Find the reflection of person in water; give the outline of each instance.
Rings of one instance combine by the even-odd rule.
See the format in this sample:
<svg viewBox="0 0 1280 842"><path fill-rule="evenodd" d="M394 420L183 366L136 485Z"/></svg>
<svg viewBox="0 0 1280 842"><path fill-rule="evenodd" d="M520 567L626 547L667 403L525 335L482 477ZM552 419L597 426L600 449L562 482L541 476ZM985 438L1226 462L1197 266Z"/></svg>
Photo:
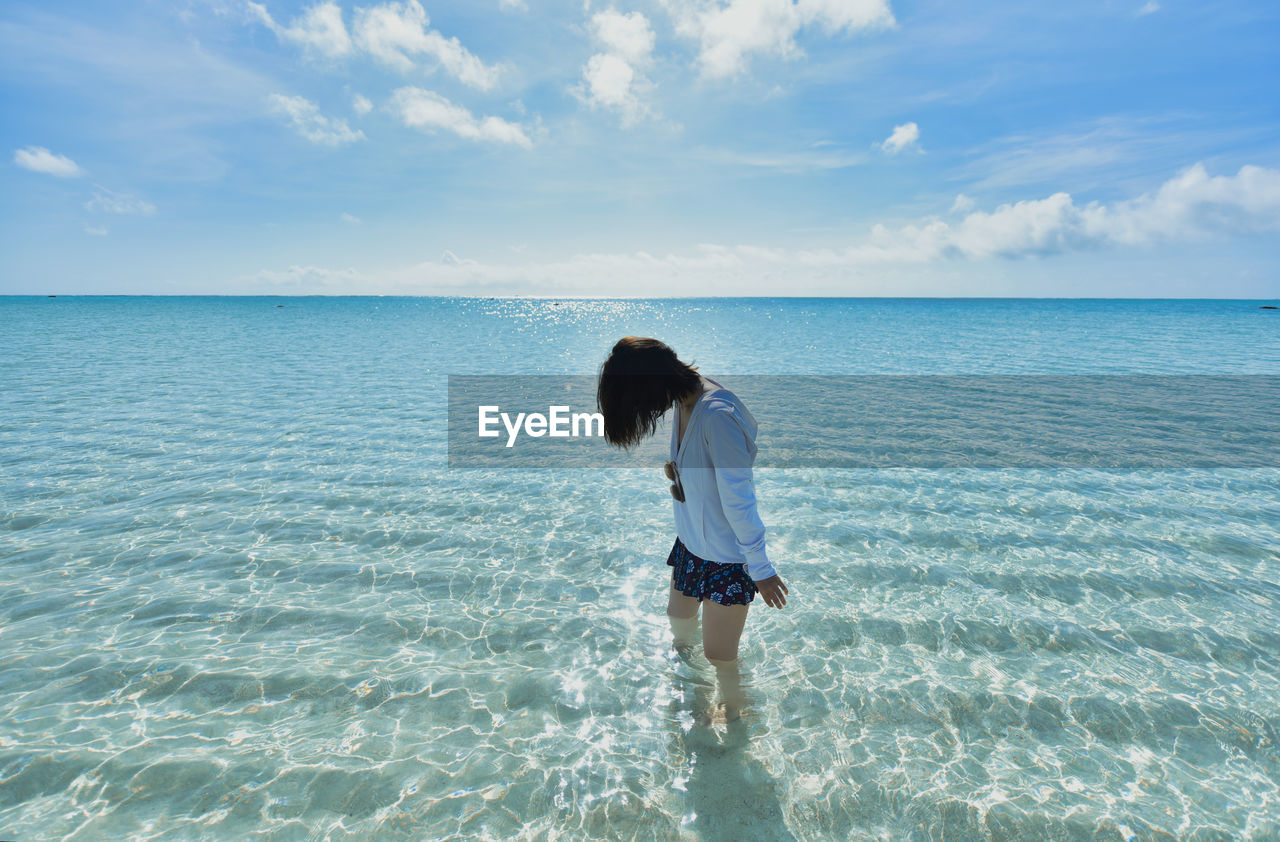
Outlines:
<svg viewBox="0 0 1280 842"><path fill-rule="evenodd" d="M772 608L784 607L788 589L769 561L765 548L765 529L758 514L752 472L757 424L739 397L677 358L672 348L653 338L625 337L617 342L600 369L597 402L604 419L605 440L618 447L631 447L655 432L659 419L670 409L676 409L669 460L664 466L674 500L676 538L666 563L673 568L668 608L675 647L684 654L691 646L699 608L705 602L702 619L703 653L716 668L725 702L725 719L737 718L741 703L737 653L749 606L758 591Z"/></svg>
<svg viewBox="0 0 1280 842"><path fill-rule="evenodd" d="M751 754L748 720L739 719L727 723L723 731L695 728L676 732L677 749L683 760L682 775L688 775L682 784L687 794L684 804L685 811L693 815L692 828L700 842L739 842L745 839L764 839L794 842L795 836L786 828L783 806L778 797L779 785L762 762ZM742 809L743 804L751 805L749 810Z"/></svg>

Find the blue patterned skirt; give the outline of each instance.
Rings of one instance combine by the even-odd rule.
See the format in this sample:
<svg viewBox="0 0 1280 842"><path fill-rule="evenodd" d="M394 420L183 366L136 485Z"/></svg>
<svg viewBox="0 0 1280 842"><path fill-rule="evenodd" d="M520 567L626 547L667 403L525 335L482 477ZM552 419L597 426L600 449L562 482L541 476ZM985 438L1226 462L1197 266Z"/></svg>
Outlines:
<svg viewBox="0 0 1280 842"><path fill-rule="evenodd" d="M746 565L739 563L725 564L702 559L692 554L677 536L666 563L672 567L672 586L687 596L696 598L700 601L707 599L722 605L750 604L758 590L755 583L746 572Z"/></svg>

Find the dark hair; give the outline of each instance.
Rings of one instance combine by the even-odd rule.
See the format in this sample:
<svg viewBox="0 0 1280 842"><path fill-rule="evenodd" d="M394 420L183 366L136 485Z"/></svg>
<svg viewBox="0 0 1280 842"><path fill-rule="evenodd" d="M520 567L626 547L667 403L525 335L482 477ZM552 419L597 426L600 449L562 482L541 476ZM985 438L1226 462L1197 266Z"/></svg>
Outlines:
<svg viewBox="0 0 1280 842"><path fill-rule="evenodd" d="M685 398L702 388L696 368L679 360L672 348L657 339L627 336L617 342L600 368L597 392L597 407L603 416L605 440L617 447L630 448L655 432L659 420L674 402Z"/></svg>

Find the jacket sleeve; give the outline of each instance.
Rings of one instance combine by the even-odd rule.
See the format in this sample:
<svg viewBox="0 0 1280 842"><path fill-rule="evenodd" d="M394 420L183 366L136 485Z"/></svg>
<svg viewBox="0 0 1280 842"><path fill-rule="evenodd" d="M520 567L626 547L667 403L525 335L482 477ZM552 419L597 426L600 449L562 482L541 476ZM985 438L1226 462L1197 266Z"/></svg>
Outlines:
<svg viewBox="0 0 1280 842"><path fill-rule="evenodd" d="M753 446L732 410L727 408L709 409L706 421L707 445L724 514L734 533L738 547L747 561L747 571L752 579L758 581L777 575L766 553L765 528L758 513L753 480L752 464L754 460Z"/></svg>

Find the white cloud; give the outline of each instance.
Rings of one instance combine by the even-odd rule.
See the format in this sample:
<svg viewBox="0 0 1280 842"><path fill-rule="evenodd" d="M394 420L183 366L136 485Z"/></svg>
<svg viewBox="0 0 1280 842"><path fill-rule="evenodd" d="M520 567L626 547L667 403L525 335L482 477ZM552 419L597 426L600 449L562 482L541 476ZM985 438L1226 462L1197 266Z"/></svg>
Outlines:
<svg viewBox="0 0 1280 842"><path fill-rule="evenodd" d="M156 207L151 203L134 196L115 192L96 184L93 198L84 203L84 207L90 211L126 215L151 215L156 211Z"/></svg>
<svg viewBox="0 0 1280 842"><path fill-rule="evenodd" d="M361 219L349 213L344 212L340 216L341 221L353 225L362 223Z"/></svg>
<svg viewBox="0 0 1280 842"><path fill-rule="evenodd" d="M105 227L100 227L86 226L84 229L85 233L94 236L106 236L109 230Z"/></svg>
<svg viewBox="0 0 1280 842"><path fill-rule="evenodd" d="M1280 170L1246 165L1234 176L1210 176L1199 162L1166 181L1157 191L1107 205L1095 201L1079 207L1068 193L1058 192L1046 198L1001 205L992 212L974 211L953 225L935 218L894 229L876 224L869 242L846 250L844 259L867 261L895 260L924 261L958 257L977 258L1055 253L1113 245L1140 245L1280 228Z"/></svg>
<svg viewBox="0 0 1280 842"><path fill-rule="evenodd" d="M71 158L56 154L43 147L30 146L15 151L13 158L15 164L31 171L63 178L78 177L84 173Z"/></svg>
<svg viewBox="0 0 1280 842"><path fill-rule="evenodd" d="M440 259L441 264L449 266L471 266L478 265L477 261L470 259L465 259L460 257L451 250L446 249L443 252Z"/></svg>
<svg viewBox="0 0 1280 842"><path fill-rule="evenodd" d="M699 61L703 74L714 79L733 76L745 70L749 56L757 53L792 59L803 53L794 39L800 30L815 27L832 34L859 30L892 27L896 24L887 0L709 0L660 0L674 18L677 34L700 41Z"/></svg>
<svg viewBox="0 0 1280 842"><path fill-rule="evenodd" d="M527 3L523 0L499 0L499 5L502 10L527 10Z"/></svg>
<svg viewBox="0 0 1280 842"><path fill-rule="evenodd" d="M274 112L288 118L293 127L305 138L317 144L337 146L365 138L363 132L358 130L352 130L344 119L326 117L321 114L317 106L301 96L287 96L280 94L270 94L268 100Z"/></svg>
<svg viewBox="0 0 1280 842"><path fill-rule="evenodd" d="M653 51L655 44L655 36L646 17L638 12L623 14L612 9L595 14L592 19L592 30L599 43L608 51L631 63L639 63L647 60Z"/></svg>
<svg viewBox="0 0 1280 842"><path fill-rule="evenodd" d="M1144 16L1158 11L1161 7L1159 3L1154 0L1147 0L1149 1L1135 12L1135 16Z"/></svg>
<svg viewBox="0 0 1280 842"><path fill-rule="evenodd" d="M617 112L624 126L632 125L651 112L640 96L652 86L640 70L650 63L656 37L646 17L638 12L624 14L611 9L593 15L590 26L593 36L602 51L591 56L582 71L583 79L571 92L581 100L594 108L598 107Z"/></svg>
<svg viewBox="0 0 1280 842"><path fill-rule="evenodd" d="M278 38L300 44L305 48L330 57L346 56L352 52L352 41L343 21L340 7L335 2L321 2L308 9L288 27L281 26L272 17L263 5L249 1L248 6L251 13L276 34Z"/></svg>
<svg viewBox="0 0 1280 842"><path fill-rule="evenodd" d="M960 160L947 176L976 190L990 191L1064 189L1074 192L1131 187L1153 160L1194 160L1246 142L1252 132L1218 123L1209 124L1185 114L1169 113L1154 115L1101 116L1062 129L1055 127L1047 132L1019 132L998 137L961 152Z"/></svg>
<svg viewBox="0 0 1280 842"><path fill-rule="evenodd" d="M776 291L780 282L794 283L797 279L836 278L860 266L1051 254L1110 246L1135 246L1168 241L1280 229L1280 170L1244 165L1236 175L1210 177L1199 162L1169 180L1153 193L1108 205L1093 202L1079 207L1067 193L1000 206L991 212L973 211L953 225L934 217L896 228L875 224L868 239L839 249L793 250L755 246L700 245L694 253L657 256L647 253L578 255L566 261L519 270L476 263L466 268L480 288L534 278L551 291L564 286L588 291L599 288L599 278L625 279L625 284L651 283L665 293L688 294L691 284L700 291L728 293L745 280L752 290Z"/></svg>
<svg viewBox="0 0 1280 842"><path fill-rule="evenodd" d="M634 123L645 110L631 89L636 76L634 68L623 59L609 54L594 54L583 68L583 75L586 86L585 99L590 105L614 109L621 113L624 125Z"/></svg>
<svg viewBox="0 0 1280 842"><path fill-rule="evenodd" d="M1051 254L1267 230L1280 230L1280 170L1246 165L1236 175L1211 177L1199 163L1175 175L1153 192L1108 205L1093 202L1081 207L1066 193L999 206L993 211L973 211L953 224L932 217L897 227L874 225L868 238L844 247L800 250L743 245L703 244L688 252L657 255L646 252L580 254L558 261L535 264L500 264L459 257L448 250L437 260L369 275L302 267L260 276L317 290L397 294L608 294L643 289L646 295L776 294L782 284L787 291L847 292L855 282L859 289L878 294L900 294L902 289L883 280L892 276L917 285L922 275L912 276L912 267L938 261L964 261ZM943 288L929 287L929 295L947 291ZM348 280L359 284L337 289Z"/></svg>
<svg viewBox="0 0 1280 842"><path fill-rule="evenodd" d="M367 98L359 94L354 94L352 104L353 109L358 115L362 116L370 112L373 108L372 102Z"/></svg>
<svg viewBox="0 0 1280 842"><path fill-rule="evenodd" d="M392 2L370 8L357 7L353 27L356 43L372 56L399 71L407 72L415 66L411 55L425 55L436 59L447 72L466 84L486 91L497 83L498 69L487 65L461 45L456 37L446 38L437 31L427 29L429 18L418 0L402 2Z"/></svg>
<svg viewBox="0 0 1280 842"><path fill-rule="evenodd" d="M340 6L333 2L323 2L309 8L288 27L278 24L262 4L247 2L250 14L274 32L280 40L301 44L304 48L331 57L343 57L360 50L399 71L407 72L416 67L412 56L422 55L434 58L446 71L466 84L484 90L492 88L497 82L498 68L486 65L462 45L456 37L446 38L438 31L428 29L429 19L419 0L405 0L405 2L389 2L368 8L359 6L355 7L350 33L344 23Z"/></svg>
<svg viewBox="0 0 1280 842"><path fill-rule="evenodd" d="M334 270L313 266L290 265L286 270L261 270L252 280L269 287L298 292L348 291L354 289L360 289L366 278L354 269Z"/></svg>
<svg viewBox="0 0 1280 842"><path fill-rule="evenodd" d="M975 204L973 199L963 194L958 194L951 208L951 213L966 213L974 208Z"/></svg>
<svg viewBox="0 0 1280 842"><path fill-rule="evenodd" d="M869 157L863 153L852 153L838 149L825 150L830 144L813 144L809 150L787 150L772 152L745 152L722 148L703 148L698 150L699 157L715 164L730 164L789 172L808 172L846 168L865 164Z"/></svg>
<svg viewBox="0 0 1280 842"><path fill-rule="evenodd" d="M1203 164L1198 163L1181 172L1161 186L1154 195L1148 194L1109 207L1092 203L1081 211L1089 231L1118 243L1141 244L1156 240L1200 236L1219 231L1229 232L1280 229L1280 170L1250 165L1243 166L1235 176L1209 176Z"/></svg>
<svg viewBox="0 0 1280 842"><path fill-rule="evenodd" d="M393 94L390 104L407 126L429 130L442 129L452 132L466 139L515 144L525 148L531 148L532 144L519 123L512 123L495 116L476 117L464 107L453 103L435 92L410 86L397 89Z"/></svg>
<svg viewBox="0 0 1280 842"><path fill-rule="evenodd" d="M90 89L129 101L129 115L120 113L109 129L115 144L128 149L132 160L144 161L148 177L158 182L212 182L221 179L230 168L224 156L236 150L221 141L218 129L238 125L244 118L245 102L258 102L270 89L270 80L259 72L224 56L229 51L216 48L203 36L188 30L189 37L167 30L165 36L152 26L133 25L121 12L98 18L62 11L67 8L48 3L32 8L32 15L5 14L14 4L0 4L0 63L24 76L32 86L50 85L52 90ZM7 105L1 118L7 126L14 122L13 104ZM84 129L77 146L101 133L96 129ZM177 3L154 7L158 11L193 5ZM243 12L243 0L235 0L236 11Z"/></svg>
<svg viewBox="0 0 1280 842"><path fill-rule="evenodd" d="M881 145L881 149L891 154L897 154L906 148L915 144L919 138L919 129L917 123L909 122L905 124L895 126L891 135Z"/></svg>

